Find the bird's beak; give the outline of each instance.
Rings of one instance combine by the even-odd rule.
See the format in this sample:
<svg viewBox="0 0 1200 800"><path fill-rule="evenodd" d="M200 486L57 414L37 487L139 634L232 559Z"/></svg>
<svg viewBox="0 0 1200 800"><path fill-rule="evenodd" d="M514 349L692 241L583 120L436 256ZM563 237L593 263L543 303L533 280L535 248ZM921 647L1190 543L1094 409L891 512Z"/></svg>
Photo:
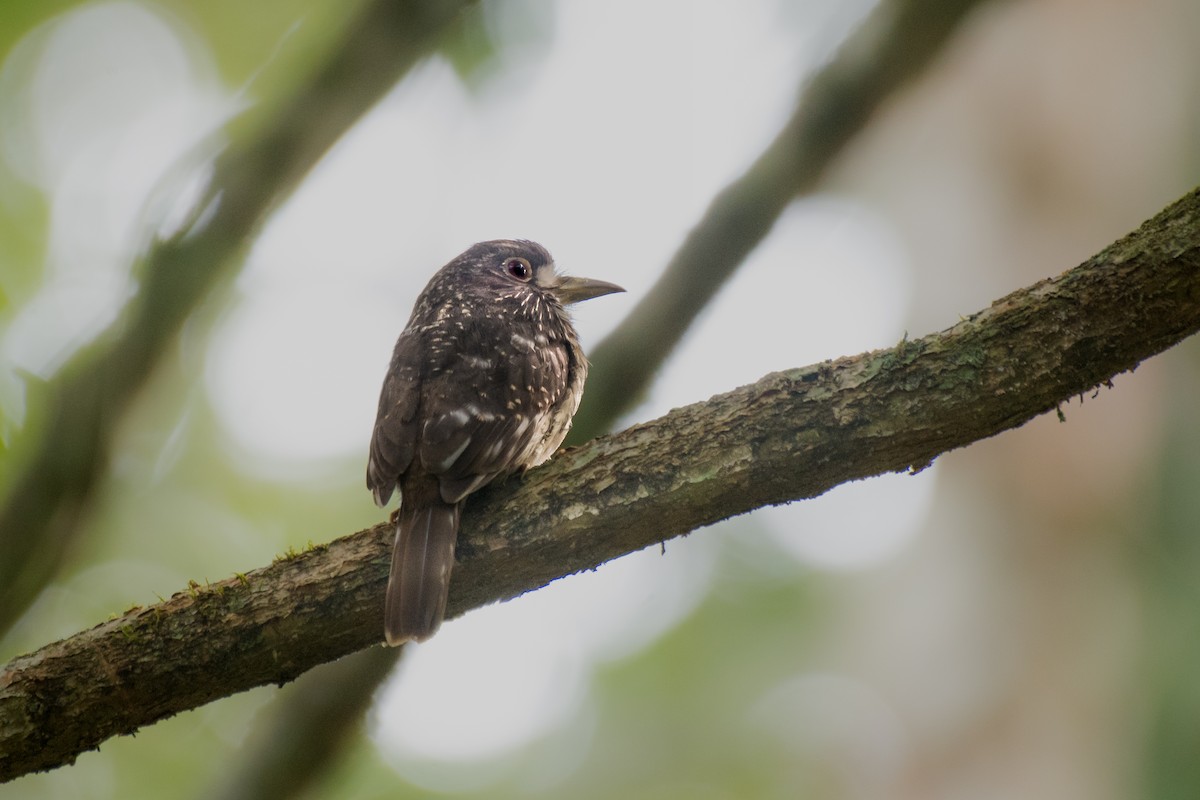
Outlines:
<svg viewBox="0 0 1200 800"><path fill-rule="evenodd" d="M573 277L561 277L551 290L557 299L564 305L572 304L607 294L626 291L622 287L608 282L592 279Z"/></svg>

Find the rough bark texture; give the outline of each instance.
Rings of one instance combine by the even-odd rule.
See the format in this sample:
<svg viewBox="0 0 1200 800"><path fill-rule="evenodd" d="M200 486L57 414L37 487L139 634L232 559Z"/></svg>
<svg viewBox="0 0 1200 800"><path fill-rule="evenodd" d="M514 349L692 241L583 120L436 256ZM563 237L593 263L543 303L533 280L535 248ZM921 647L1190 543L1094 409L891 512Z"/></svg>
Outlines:
<svg viewBox="0 0 1200 800"><path fill-rule="evenodd" d="M583 442L587 432L609 430L615 421L638 404L641 394L699 314L757 246L767 237L780 215L799 194L812 190L847 145L884 103L892 99L901 87L918 76L983 0L898 0L879 4L866 22L839 49L838 57L814 75L788 121L747 171L717 194L652 287L616 330L592 350L593 370L568 445Z"/></svg>
<svg viewBox="0 0 1200 800"><path fill-rule="evenodd" d="M365 5L331 57L302 89L275 108L255 108L236 123L258 132L223 150L212 166L211 178L184 224L168 238L154 241L133 268L141 286L115 324L75 358L46 387L43 425L27 425L23 436L38 438L17 480L0 505L0 634L7 630L53 576L78 535L94 491L103 475L117 424L184 322L203 299L227 280L237 259L267 216L285 198L334 142L406 72L435 47L467 1L373 0Z"/></svg>
<svg viewBox="0 0 1200 800"><path fill-rule="evenodd" d="M1011 428L1101 384L1200 329L1200 192L1193 192L1080 267L1007 296L948 330L884 350L779 373L557 456L547 466L476 495L466 508L448 615L531 591L557 578L754 508L820 494L843 481L928 465L937 455ZM229 694L266 683L282 683L318 664L379 642L392 527L384 523L236 578L188 590L16 659L0 673L0 780L70 762L108 738Z"/></svg>
<svg viewBox="0 0 1200 800"><path fill-rule="evenodd" d="M989 5L988 0L884 0L839 48L836 56L811 75L789 119L744 173L722 190L698 219L663 272L613 334L589 351L593 366L583 404L575 419L568 444L579 444L609 431L619 417L634 407L686 330L743 263L744 257L759 244L794 198L818 187L826 171L878 109L896 97L904 86L917 80L980 6ZM367 707L383 675L371 649L339 661L337 671L312 670L295 683L295 691L280 696L274 705L292 707L256 726L256 745L241 748L216 788L202 787L196 794L209 800L284 800L302 795L338 754L328 742L352 740L337 730L360 727L358 719L341 711L345 707ZM331 695L340 698L338 708L322 701Z"/></svg>

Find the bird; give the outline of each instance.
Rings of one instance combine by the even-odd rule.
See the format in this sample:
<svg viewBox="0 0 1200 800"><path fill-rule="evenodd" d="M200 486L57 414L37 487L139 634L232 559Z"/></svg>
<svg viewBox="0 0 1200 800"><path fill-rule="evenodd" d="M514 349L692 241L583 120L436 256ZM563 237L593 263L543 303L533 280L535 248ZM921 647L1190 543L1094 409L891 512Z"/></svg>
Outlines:
<svg viewBox="0 0 1200 800"><path fill-rule="evenodd" d="M401 497L385 601L384 632L387 645L426 641L438 630L444 616L463 503L469 495L497 479L543 463L560 447L579 406L589 366L566 306L625 289L605 281L562 275L547 249L533 241L504 239L476 243L436 272L417 299L409 319L395 345L381 390L365 479L377 505L384 508L395 490Z"/></svg>

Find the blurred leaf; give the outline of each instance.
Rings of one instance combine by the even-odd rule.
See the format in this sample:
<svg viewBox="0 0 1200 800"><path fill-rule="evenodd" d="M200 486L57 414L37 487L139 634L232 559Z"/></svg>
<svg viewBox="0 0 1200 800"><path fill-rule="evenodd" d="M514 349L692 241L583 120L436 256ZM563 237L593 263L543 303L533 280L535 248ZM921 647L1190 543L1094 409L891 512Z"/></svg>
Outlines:
<svg viewBox="0 0 1200 800"><path fill-rule="evenodd" d="M174 14L204 40L224 82L236 91L248 90L251 100L275 96L307 74L314 59L324 54L328 46L341 32L345 24L355 16L363 4L360 0L338 3L331 0L264 0L249 6L236 0L210 0L200 3L183 0L160 0L156 5Z"/></svg>
<svg viewBox="0 0 1200 800"><path fill-rule="evenodd" d="M85 4L87 0L5 0L3 15L0 19L0 60L7 55L14 45L33 28L65 10Z"/></svg>
<svg viewBox="0 0 1200 800"><path fill-rule="evenodd" d="M469 85L476 83L484 77L498 54L498 47L489 30L481 7L477 5L470 9L463 17L461 22L444 41L441 48L441 54L446 57L462 81Z"/></svg>
<svg viewBox="0 0 1200 800"><path fill-rule="evenodd" d="M536 58L547 51L553 40L556 4L547 0L518 0L502 4L479 4L472 6L444 40L441 51L466 86L478 91L490 80L510 74L504 69L497 69L497 61L515 62Z"/></svg>

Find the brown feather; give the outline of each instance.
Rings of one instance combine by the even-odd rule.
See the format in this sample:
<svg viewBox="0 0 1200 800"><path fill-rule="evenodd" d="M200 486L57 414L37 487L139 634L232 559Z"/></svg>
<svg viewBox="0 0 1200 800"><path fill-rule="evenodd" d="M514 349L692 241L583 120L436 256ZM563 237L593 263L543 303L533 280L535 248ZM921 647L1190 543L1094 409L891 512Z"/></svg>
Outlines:
<svg viewBox="0 0 1200 800"><path fill-rule="evenodd" d="M499 477L543 462L560 446L579 403L588 366L564 305L621 289L609 283L559 276L548 252L538 244L515 239L479 243L440 269L419 296L407 326L398 339L381 393L367 471L367 484L381 507L398 488L401 500L385 607L385 632L388 644L425 640L436 631L444 615L462 504L466 496Z"/></svg>
<svg viewBox="0 0 1200 800"><path fill-rule="evenodd" d="M435 491L433 497L424 497L420 503L405 497L399 512L385 605L385 634L388 644L394 646L410 640L420 642L426 640L436 632L444 616L459 524L461 503L448 504L441 501Z"/></svg>

